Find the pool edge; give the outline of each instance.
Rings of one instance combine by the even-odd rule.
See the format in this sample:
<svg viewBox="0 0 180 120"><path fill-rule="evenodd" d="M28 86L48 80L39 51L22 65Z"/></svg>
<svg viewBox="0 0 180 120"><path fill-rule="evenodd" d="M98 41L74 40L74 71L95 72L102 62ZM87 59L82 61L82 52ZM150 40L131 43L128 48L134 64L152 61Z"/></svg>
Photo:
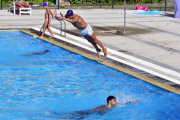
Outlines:
<svg viewBox="0 0 180 120"><path fill-rule="evenodd" d="M132 76L140 79L151 84L166 90L172 92L176 93L180 95L180 90L179 90L175 88L165 84L157 81L151 78L145 77L147 76L140 75L140 74L127 69L114 64L98 58L88 54L82 51L80 51L78 50L63 44L56 41L52 41L51 39L45 37L42 39L40 39L45 41L51 43L67 50L75 53L80 54L85 57L89 59L105 65L112 68L125 73ZM19 30L21 31L32 36L37 36L37 34L30 32L32 31L26 30Z"/></svg>

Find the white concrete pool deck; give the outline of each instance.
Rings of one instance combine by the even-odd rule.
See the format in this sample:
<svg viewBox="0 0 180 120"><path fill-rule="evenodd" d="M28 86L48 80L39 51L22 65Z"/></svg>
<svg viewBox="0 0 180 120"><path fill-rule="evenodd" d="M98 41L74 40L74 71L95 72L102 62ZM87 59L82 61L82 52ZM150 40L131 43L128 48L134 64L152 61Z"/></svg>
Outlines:
<svg viewBox="0 0 180 120"><path fill-rule="evenodd" d="M108 48L108 58L110 58L123 63L160 77L178 84L180 84L180 65L179 61L180 57L180 46L179 48L180 40L180 34L179 30L180 26L180 19L176 19L170 16L174 13L166 12L166 16L164 13L160 15L147 15L127 14L127 27L134 28L138 28L141 32L137 34L119 35L114 35L110 36L100 35L96 37ZM117 9L113 10L109 9L75 9L74 12L75 13L82 16L86 22L90 23L92 27L99 27L99 31L105 32L101 27L115 26L115 27L119 26L122 27L124 21L123 16L125 15L119 13L124 11L121 9ZM19 28L33 28L39 31L44 21L44 14L45 10L33 10L32 16L26 15L19 16L19 15L11 13L6 10L2 10L0 13L0 29ZM81 37L77 37L67 34L66 38L56 35L54 36L60 39L70 43L75 44L89 50L95 52L95 49L85 40ZM53 33L59 33L58 29L60 22L54 19L53 18L51 25ZM66 22L67 28L70 31L75 29L70 23ZM65 14L67 10L63 9L64 10L57 10ZM149 30L152 32L143 33L144 30ZM127 28L127 33L129 29ZM48 32L45 33L49 34Z"/></svg>

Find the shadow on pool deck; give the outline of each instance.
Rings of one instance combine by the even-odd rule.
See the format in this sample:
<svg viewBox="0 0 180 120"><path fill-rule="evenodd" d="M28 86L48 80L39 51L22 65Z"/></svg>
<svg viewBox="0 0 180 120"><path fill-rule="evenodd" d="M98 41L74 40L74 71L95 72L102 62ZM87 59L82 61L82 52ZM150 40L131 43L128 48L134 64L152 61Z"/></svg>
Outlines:
<svg viewBox="0 0 180 120"><path fill-rule="evenodd" d="M114 26L102 27L96 26L92 26L92 28L96 36L111 36L124 35L123 32L124 28L123 26L119 27L120 26L116 27ZM142 28L132 27L126 27L126 35L132 35L143 34L152 33L153 31L149 29ZM74 35L79 36L83 37L82 36L79 31L78 29L74 29L70 30L66 30L68 31L66 32ZM53 27L57 28L54 26L53 26Z"/></svg>

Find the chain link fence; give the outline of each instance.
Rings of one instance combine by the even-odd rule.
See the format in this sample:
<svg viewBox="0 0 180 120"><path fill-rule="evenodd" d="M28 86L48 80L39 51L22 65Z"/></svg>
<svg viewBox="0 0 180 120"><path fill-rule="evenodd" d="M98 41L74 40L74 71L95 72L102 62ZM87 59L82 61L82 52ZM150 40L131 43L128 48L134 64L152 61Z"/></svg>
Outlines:
<svg viewBox="0 0 180 120"><path fill-rule="evenodd" d="M160 3L164 0L68 0L68 2L69 2L74 5L81 4L81 5L85 4L83 5L87 4L90 5L90 4L94 5L98 4L107 5L112 5L113 2L115 5L123 5L124 3L124 1L126 1L127 4L137 4L135 3L144 4L151 4Z"/></svg>
<svg viewBox="0 0 180 120"><path fill-rule="evenodd" d="M135 7L137 3L141 5L142 6L146 5L149 9L159 10L166 11L172 11L173 13L174 9L174 0L126 0L127 8L128 9L135 9ZM125 0L65 0L71 3L71 6L101 6L101 7L104 6L110 6L114 5L114 8L121 9L123 8L123 5ZM24 1L33 2L31 3L35 2L37 5L37 3L41 3L45 1L48 1L50 3L54 3L55 5L56 1L57 0L22 0ZM9 4L11 0L0 0L1 1L3 1L3 2L2 6L0 1L0 6L2 8L8 8L9 6Z"/></svg>
<svg viewBox="0 0 180 120"><path fill-rule="evenodd" d="M161 4L156 4L152 5L148 8L153 9L164 11L167 11L174 12L174 0L163 0Z"/></svg>

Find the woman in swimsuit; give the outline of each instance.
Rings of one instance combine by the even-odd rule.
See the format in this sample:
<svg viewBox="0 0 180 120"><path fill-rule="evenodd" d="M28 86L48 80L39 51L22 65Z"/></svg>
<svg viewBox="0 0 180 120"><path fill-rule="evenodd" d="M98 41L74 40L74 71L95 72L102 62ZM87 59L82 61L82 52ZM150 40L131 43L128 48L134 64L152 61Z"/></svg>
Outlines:
<svg viewBox="0 0 180 120"><path fill-rule="evenodd" d="M51 36L49 37L50 39L54 37L52 32L50 28L50 26L51 18L50 20L51 14L53 19L53 15L49 7L48 8L46 1L45 3L44 1L43 6L46 10L45 15L45 21L43 25L43 32L41 36L38 38L43 38L43 37L45 33L46 28L48 28L49 33L50 31Z"/></svg>

